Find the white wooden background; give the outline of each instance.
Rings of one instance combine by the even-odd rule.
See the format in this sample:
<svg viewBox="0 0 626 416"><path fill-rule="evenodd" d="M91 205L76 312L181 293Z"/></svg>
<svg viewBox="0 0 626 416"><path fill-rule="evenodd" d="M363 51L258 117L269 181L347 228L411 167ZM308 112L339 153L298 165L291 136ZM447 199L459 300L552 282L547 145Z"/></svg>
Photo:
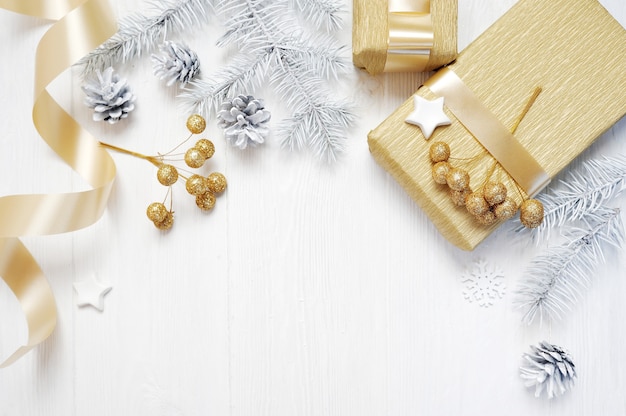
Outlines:
<svg viewBox="0 0 626 416"><path fill-rule="evenodd" d="M244 152L228 147L211 119L209 133L218 148L210 166L226 174L230 186L211 214L201 214L181 188L175 195L176 224L170 233L160 234L145 217L145 206L164 197L164 189L156 181L154 167L141 160L115 154L119 175L105 216L93 226L70 234L24 239L47 274L58 302L59 325L49 340L14 365L0 372L0 415L187 415L368 415L626 415L625 253L610 252L608 265L599 267L591 287L564 321L526 327L513 304L513 293L531 257L541 250L513 239L502 229L473 252L463 252L444 241L423 213L369 155L365 136L425 80L422 74L397 74L372 77L355 70L342 79L341 88L358 103L358 123L352 128L346 157L332 167L319 162L309 153L288 153L272 137L264 147ZM0 10L0 144L0 195L86 190L86 184L55 155L38 136L31 122L35 46L50 23ZM164 151L186 136L185 115L177 108L175 89L167 89L151 75L151 63L145 58L122 68L138 96L137 109L127 121L112 127L95 124L84 104L77 71L69 71L55 82L52 94L86 127L103 140L149 154ZM553 401L535 399L518 376L521 354L543 339L571 350L580 376L573 391ZM464 299L461 275L480 258L503 269L508 293L488 309ZM459 0L459 48L463 49L516 1ZM0 305L0 353L4 358L27 337L16 302L2 282ZM184 38L199 53L206 76L225 62L228 54L212 45L222 29L215 18L207 29ZM112 285L102 313L91 307L77 308L72 283L93 274ZM622 120L593 146L584 157L626 152L626 121ZM265 98L277 124L285 111L270 89L255 94ZM143 0L113 0L118 17L146 6ZM621 0L601 0L622 25L626 25L626 4ZM351 29L350 0L346 0L345 27L339 37L349 45Z"/></svg>

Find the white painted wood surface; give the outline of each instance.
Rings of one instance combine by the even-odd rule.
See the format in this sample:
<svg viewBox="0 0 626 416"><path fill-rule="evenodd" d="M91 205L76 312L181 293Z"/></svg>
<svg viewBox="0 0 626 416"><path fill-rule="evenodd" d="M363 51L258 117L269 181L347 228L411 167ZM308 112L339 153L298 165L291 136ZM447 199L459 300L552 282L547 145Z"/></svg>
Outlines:
<svg viewBox="0 0 626 416"><path fill-rule="evenodd" d="M13 366L0 371L0 415L186 415L372 415L626 415L625 254L610 251L609 265L599 267L591 287L564 321L525 327L513 305L513 291L537 248L513 241L501 229L474 252L463 252L446 243L422 212L369 155L365 136L425 80L423 74L392 74L374 78L356 70L342 79L342 89L358 103L359 122L351 129L348 150L341 162L329 167L307 153L287 153L272 139L263 147L243 153L226 145L212 120L208 132L218 148L211 167L226 174L230 186L211 214L201 214L182 191L175 194L176 224L169 234L161 235L145 217L145 206L165 195L151 164L115 153L119 174L106 214L96 225L75 233L24 240L49 277L58 302L59 324L51 338ZM85 182L59 160L38 136L30 120L35 47L50 23L0 10L1 108L0 194L59 192L86 189ZM167 89L152 76L149 60L143 59L123 68L138 96L137 108L128 121L112 127L91 123L89 110L83 106L77 71L69 71L55 82L52 93L82 124L104 140L148 154L166 150L185 136L184 115L177 109L174 89ZM543 339L570 349L580 375L575 390L555 401L536 400L517 374L522 352ZM507 294L488 309L464 300L461 274L480 258L499 266L506 276ZM459 49L466 46L512 5L514 1L459 0ZM4 357L25 339L25 326L17 304L4 285L0 291L0 353ZM71 284L93 273L113 286L102 313L90 307L78 308ZM215 19L208 28L185 39L200 54L205 77L224 62L228 54L212 46L221 29ZM622 120L585 153L585 157L626 152L626 121ZM621 0L601 0L622 25L626 25L626 4ZM146 6L142 0L112 1L118 17ZM256 92L265 97L276 122L285 111L270 90ZM341 38L349 45L351 17L347 12Z"/></svg>

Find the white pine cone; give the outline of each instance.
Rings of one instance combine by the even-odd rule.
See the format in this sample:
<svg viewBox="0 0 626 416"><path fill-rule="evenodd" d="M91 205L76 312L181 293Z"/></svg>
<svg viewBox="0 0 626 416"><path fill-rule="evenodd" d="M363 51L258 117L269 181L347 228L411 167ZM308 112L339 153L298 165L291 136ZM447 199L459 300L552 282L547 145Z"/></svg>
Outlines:
<svg viewBox="0 0 626 416"><path fill-rule="evenodd" d="M262 144L269 133L269 129L264 125L271 119L271 113L264 108L263 101L250 96L240 95L230 100L225 101L221 106L217 114L218 122L218 127L223 128L226 139L229 143L244 150L248 145L255 146L258 144Z"/></svg>
<svg viewBox="0 0 626 416"><path fill-rule="evenodd" d="M166 86L171 86L177 81L183 86L194 78L200 71L200 63L196 53L183 44L178 44L170 41L166 41L159 47L161 55L152 55L153 68L155 76L162 80L167 80Z"/></svg>
<svg viewBox="0 0 626 416"><path fill-rule="evenodd" d="M520 374L522 378L526 380L525 385L529 387L535 386L535 397L539 397L544 389L549 399L563 394L573 387L576 376L575 366L571 357L568 352L561 348L544 341L537 346L531 346L532 353L524 353L523 357L526 361L520 369Z"/></svg>
<svg viewBox="0 0 626 416"><path fill-rule="evenodd" d="M93 121L106 121L113 124L126 117L134 108L135 97L127 83L126 79L121 79L111 66L102 71L96 70L96 77L86 81L85 85L82 88L86 95L85 104L94 110L93 117Z"/></svg>

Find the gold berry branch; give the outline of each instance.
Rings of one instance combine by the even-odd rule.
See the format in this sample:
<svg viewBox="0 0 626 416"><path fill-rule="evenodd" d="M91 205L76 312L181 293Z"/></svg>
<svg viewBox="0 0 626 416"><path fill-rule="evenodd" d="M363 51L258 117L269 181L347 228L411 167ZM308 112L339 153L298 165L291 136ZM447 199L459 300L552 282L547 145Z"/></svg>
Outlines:
<svg viewBox="0 0 626 416"><path fill-rule="evenodd" d="M174 215L172 197L172 187L180 179L184 180L187 192L195 198L196 205L203 211L209 211L214 207L216 200L216 195L224 192L227 186L226 176L218 172L214 172L205 177L184 168L177 168L172 163L180 160L181 155L187 167L193 169L201 168L215 153L214 144L209 140L204 138L200 139L183 153L173 153L195 134L200 134L206 129L206 121L202 116L195 114L187 119L186 125L190 133L188 137L168 152L163 154L151 155L146 155L106 143L100 142L103 147L148 161L157 167L157 180L164 186L169 187L163 202L154 202L149 205L146 212L149 219L154 223L155 227L161 230L169 230L174 224ZM164 205L169 196L170 201L169 208ZM181 174L180 171L190 174L188 176Z"/></svg>
<svg viewBox="0 0 626 416"><path fill-rule="evenodd" d="M479 224L487 226L491 225L498 221L504 221L513 217L520 209L520 221L526 228L536 228L542 223L544 215L543 205L539 200L528 198L514 181L515 187L523 202L519 208L514 199L508 195L508 190L503 182L492 179L498 167L505 174L500 165L496 160L488 170L485 179L478 190L473 191L470 187L470 176L467 170L452 166L449 161L453 159L449 145L444 142L434 142L429 149L429 156L432 163L432 173L433 179L437 184L448 185L450 198L456 206L464 206ZM515 133L517 128L541 92L541 88L537 87L511 129L511 133Z"/></svg>

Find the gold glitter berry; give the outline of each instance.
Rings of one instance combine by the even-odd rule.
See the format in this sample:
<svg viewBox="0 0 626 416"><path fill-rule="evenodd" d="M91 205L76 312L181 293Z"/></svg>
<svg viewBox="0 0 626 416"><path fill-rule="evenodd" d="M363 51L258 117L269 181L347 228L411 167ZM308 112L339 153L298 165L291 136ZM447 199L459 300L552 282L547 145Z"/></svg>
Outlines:
<svg viewBox="0 0 626 416"><path fill-rule="evenodd" d="M146 212L149 219L154 222L160 222L164 221L167 215L168 211L164 204L159 202L152 202L148 207Z"/></svg>
<svg viewBox="0 0 626 416"><path fill-rule="evenodd" d="M196 196L196 205L202 210L203 210L207 211L212 209L215 205L216 199L215 195L212 192L208 191L203 194L199 195Z"/></svg>
<svg viewBox="0 0 626 416"><path fill-rule="evenodd" d="M475 218L481 225L485 225L486 226L491 225L495 223L497 219L496 216L493 211L489 210L487 211L481 215L475 216Z"/></svg>
<svg viewBox="0 0 626 416"><path fill-rule="evenodd" d="M450 149L448 144L444 142L436 142L431 145L429 153L430 158L433 163L444 162L448 160L450 156Z"/></svg>
<svg viewBox="0 0 626 416"><path fill-rule="evenodd" d="M521 206L520 215L520 220L523 225L528 228L536 228L542 223L544 215L544 211L543 204L539 201L535 199L528 199L523 202Z"/></svg>
<svg viewBox="0 0 626 416"><path fill-rule="evenodd" d="M196 196L203 194L208 190L207 184L204 177L200 176L201 175L194 174L187 179L186 184L186 189L189 194Z"/></svg>
<svg viewBox="0 0 626 416"><path fill-rule="evenodd" d="M471 191L468 187L468 189L464 189L459 191L451 189L449 189L449 195L452 201L455 205L460 207L465 205L465 201L467 196L471 193Z"/></svg>
<svg viewBox="0 0 626 416"><path fill-rule="evenodd" d="M507 197L502 203L495 205L493 209L496 216L498 220L508 220L514 216L518 209L517 203L511 198Z"/></svg>
<svg viewBox="0 0 626 416"><path fill-rule="evenodd" d="M162 164L158 169L157 174L157 178L160 183L165 186L170 186L175 183L178 179L178 171L174 166L166 164Z"/></svg>
<svg viewBox="0 0 626 416"><path fill-rule="evenodd" d="M174 217L172 212L168 211L166 216L164 220L160 222L154 222L155 227L161 230L168 230L172 228L174 221Z"/></svg>
<svg viewBox="0 0 626 416"><path fill-rule="evenodd" d="M195 114L190 116L187 120L186 125L189 131L194 134L200 134L205 130L206 126L206 122L204 118L197 114Z"/></svg>
<svg viewBox="0 0 626 416"><path fill-rule="evenodd" d="M436 183L441 184L447 184L446 177L451 168L450 164L447 162L437 162L432 167L432 173L433 179Z"/></svg>
<svg viewBox="0 0 626 416"><path fill-rule="evenodd" d="M483 189L483 193L484 199L488 202L490 206L493 206L503 202L507 196L507 190L505 186L502 182L488 182Z"/></svg>
<svg viewBox="0 0 626 416"><path fill-rule="evenodd" d="M468 172L463 169L455 168L451 168L446 177L446 181L448 185L452 190L459 191L469 189L470 178Z"/></svg>
<svg viewBox="0 0 626 416"><path fill-rule="evenodd" d="M187 150L184 158L185 162L189 167L194 168L198 168L202 166L205 162L206 158L204 153L198 149L194 147Z"/></svg>
<svg viewBox="0 0 626 416"><path fill-rule="evenodd" d="M216 172L212 172L206 179L206 183L208 184L208 188L211 192L216 193L220 193L224 191L227 186L227 182L225 177L223 174Z"/></svg>
<svg viewBox="0 0 626 416"><path fill-rule="evenodd" d="M200 151L205 155L205 159L209 159L213 156L215 152L215 148L213 143L210 140L206 139L201 139L196 142L196 143L194 147Z"/></svg>
<svg viewBox="0 0 626 416"><path fill-rule="evenodd" d="M489 205L483 196L481 192L474 192L466 196L465 204L467 211L471 214L476 216L481 215L490 210Z"/></svg>

